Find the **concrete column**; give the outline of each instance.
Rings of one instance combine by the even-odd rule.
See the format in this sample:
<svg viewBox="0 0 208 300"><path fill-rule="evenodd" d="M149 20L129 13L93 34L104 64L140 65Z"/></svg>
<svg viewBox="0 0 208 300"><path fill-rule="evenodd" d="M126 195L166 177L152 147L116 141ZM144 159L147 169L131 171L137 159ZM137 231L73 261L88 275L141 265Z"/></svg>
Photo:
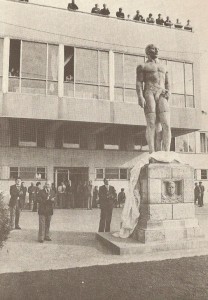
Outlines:
<svg viewBox="0 0 208 300"><path fill-rule="evenodd" d="M10 137L9 124L9 120L5 118L1 118L0 121L0 146L2 147L6 147L10 146Z"/></svg>
<svg viewBox="0 0 208 300"><path fill-rule="evenodd" d="M109 53L109 77L110 97L110 101L114 101L114 85L115 81L114 70L115 70L114 65L114 54L112 50L110 50Z"/></svg>
<svg viewBox="0 0 208 300"><path fill-rule="evenodd" d="M65 45L61 44L59 46L59 51L58 68L58 95L59 97L63 97L64 93L64 46Z"/></svg>
<svg viewBox="0 0 208 300"><path fill-rule="evenodd" d="M10 39L7 37L4 38L3 49L3 76L2 89L3 93L7 93L8 92L9 74L9 59L10 43Z"/></svg>
<svg viewBox="0 0 208 300"><path fill-rule="evenodd" d="M53 171L54 167L53 165L49 165L51 166L47 166L47 180L51 180L49 181L54 182L54 175Z"/></svg>

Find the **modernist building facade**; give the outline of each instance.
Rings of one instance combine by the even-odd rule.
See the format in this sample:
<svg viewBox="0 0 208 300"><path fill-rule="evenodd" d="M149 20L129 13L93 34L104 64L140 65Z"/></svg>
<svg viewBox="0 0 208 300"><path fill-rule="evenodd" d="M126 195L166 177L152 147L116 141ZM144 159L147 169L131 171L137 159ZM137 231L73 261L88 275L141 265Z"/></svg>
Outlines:
<svg viewBox="0 0 208 300"><path fill-rule="evenodd" d="M63 180L70 179L75 188L79 181L92 180L94 185L101 185L104 177L109 178L118 191L122 187L127 188L130 170L140 154L147 150L145 135L146 122L143 111L138 105L135 87L136 73L136 66L145 61L145 47L151 43L158 45L162 63L166 64L170 73L172 95L171 104L172 151L189 152L187 157L196 151L195 135L204 139L203 133L193 133L201 129L200 84L199 58L195 33L127 20L122 20L26 3L1 1L2 20L0 30L0 180L3 188L7 188L17 175L27 182L49 179L57 185ZM188 149L184 143L188 133ZM194 166L200 174L201 167Z"/></svg>

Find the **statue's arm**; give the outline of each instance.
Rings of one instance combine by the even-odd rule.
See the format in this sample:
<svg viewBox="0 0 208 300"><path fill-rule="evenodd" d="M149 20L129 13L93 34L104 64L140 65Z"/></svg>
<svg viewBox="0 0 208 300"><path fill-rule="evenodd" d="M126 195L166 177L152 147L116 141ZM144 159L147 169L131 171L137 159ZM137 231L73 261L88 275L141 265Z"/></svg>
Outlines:
<svg viewBox="0 0 208 300"><path fill-rule="evenodd" d="M136 89L138 97L138 102L141 107L144 108L145 104L145 101L143 93L143 88L144 76L144 72L142 64L141 66L140 64L137 68L136 85Z"/></svg>
<svg viewBox="0 0 208 300"><path fill-rule="evenodd" d="M170 81L168 71L166 71L165 76L165 85L166 93L166 97L168 100L171 94L170 85Z"/></svg>

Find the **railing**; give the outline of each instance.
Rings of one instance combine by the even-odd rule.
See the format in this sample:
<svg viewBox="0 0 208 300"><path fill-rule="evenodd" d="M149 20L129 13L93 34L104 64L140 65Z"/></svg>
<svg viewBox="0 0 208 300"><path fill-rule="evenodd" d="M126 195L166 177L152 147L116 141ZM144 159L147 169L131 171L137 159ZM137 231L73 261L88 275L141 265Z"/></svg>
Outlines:
<svg viewBox="0 0 208 300"><path fill-rule="evenodd" d="M192 33L194 32L192 28L192 30L189 30L181 28L176 28L174 27L175 23L171 26L160 25L155 23L151 23L133 20L134 19L123 19L115 17L98 14L87 12L82 11L78 10L68 10L67 8L63 8L59 7L46 5L33 3L28 0L30 2L26 2L17 0L16 1L12 0L4 0L7 1L14 2L26 5L32 5L47 8L58 9L56 10L66 11L70 13L83 14L90 15L94 17L100 17L110 19L112 19L124 22L130 22L142 24L151 26L155 26L163 28L172 29ZM183 28L185 26L184 24Z"/></svg>

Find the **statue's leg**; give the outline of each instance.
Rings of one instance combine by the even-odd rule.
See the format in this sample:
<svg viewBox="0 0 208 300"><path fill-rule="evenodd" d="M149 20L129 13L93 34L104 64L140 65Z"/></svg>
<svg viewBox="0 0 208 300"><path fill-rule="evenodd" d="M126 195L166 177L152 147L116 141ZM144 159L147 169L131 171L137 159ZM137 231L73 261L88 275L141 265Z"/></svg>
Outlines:
<svg viewBox="0 0 208 300"><path fill-rule="evenodd" d="M147 90L144 95L146 103L145 108L144 108L147 125L146 132L146 139L149 147L149 151L150 153L155 152L155 133L156 115L156 105L155 101L154 96L151 90Z"/></svg>
<svg viewBox="0 0 208 300"><path fill-rule="evenodd" d="M171 137L170 119L170 112L161 112L159 115L161 126L162 124L162 138L163 150L166 151L170 151Z"/></svg>
<svg viewBox="0 0 208 300"><path fill-rule="evenodd" d="M162 127L160 122L156 120L156 127L155 134L156 132L155 143L155 150L158 151L162 151Z"/></svg>
<svg viewBox="0 0 208 300"><path fill-rule="evenodd" d="M156 113L149 113L145 115L147 124L146 133L146 138L149 148L149 153L155 152L155 129L156 117Z"/></svg>

